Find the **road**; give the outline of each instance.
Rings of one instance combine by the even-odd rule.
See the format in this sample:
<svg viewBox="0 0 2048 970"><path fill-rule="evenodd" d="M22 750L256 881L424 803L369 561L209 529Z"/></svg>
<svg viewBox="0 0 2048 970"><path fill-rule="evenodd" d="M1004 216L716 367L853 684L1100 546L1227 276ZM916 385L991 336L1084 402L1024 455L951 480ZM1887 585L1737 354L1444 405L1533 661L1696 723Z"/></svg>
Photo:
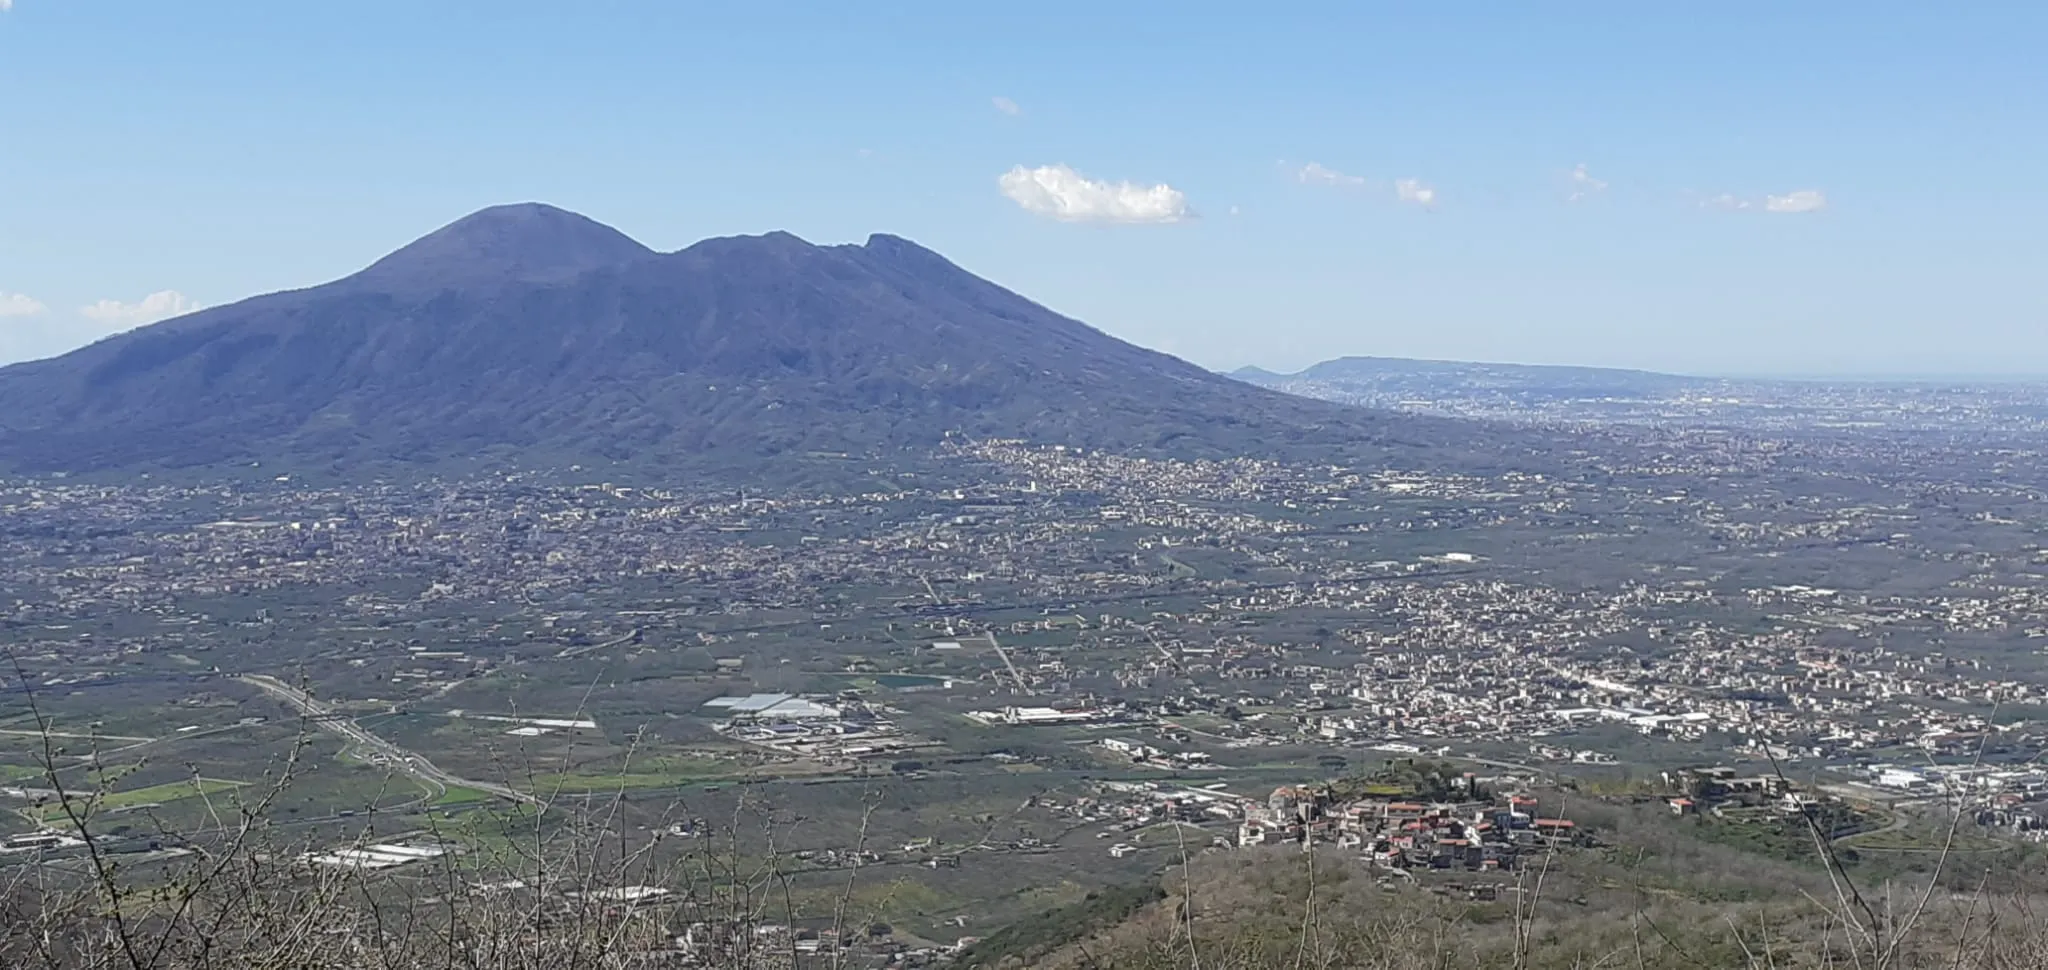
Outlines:
<svg viewBox="0 0 2048 970"><path fill-rule="evenodd" d="M628 642L640 635L640 630L636 628L628 633L611 640L579 647L563 649L555 655L557 659L573 658L610 647Z"/></svg>
<svg viewBox="0 0 2048 970"><path fill-rule="evenodd" d="M305 692L267 675L245 675L237 678L286 702L306 716L315 726L335 734L386 758L391 765L443 791L450 787L470 788L518 803L536 805L540 802L535 796L504 785L458 777L441 770L425 757L408 751L363 729L351 719L335 712Z"/></svg>

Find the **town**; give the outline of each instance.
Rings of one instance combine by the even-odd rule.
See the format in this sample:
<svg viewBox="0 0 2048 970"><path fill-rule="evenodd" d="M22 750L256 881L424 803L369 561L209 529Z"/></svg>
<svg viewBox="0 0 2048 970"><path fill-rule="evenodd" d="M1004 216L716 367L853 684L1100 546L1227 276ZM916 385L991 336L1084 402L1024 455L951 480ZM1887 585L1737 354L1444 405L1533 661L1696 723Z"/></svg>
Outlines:
<svg viewBox="0 0 2048 970"><path fill-rule="evenodd" d="M77 863L65 793L95 756L137 763L94 808L124 826L112 843L154 860L183 851L154 831L255 791L288 760L301 776L275 803L308 837L295 858L402 873L472 837L443 830L500 812L613 798L632 830L683 845L738 813L796 827L806 879L915 870L936 894L891 893L879 908L902 952L942 952L1028 911L1026 884L1102 885L1143 876L1182 854L1317 846L1374 864L1397 886L1428 872L1511 873L1534 853L1575 850L1602 838L1564 803L1622 798L1729 839L1823 814L1844 846L1908 853L1924 821L1961 812L1973 839L2019 845L2048 830L2048 779L2037 765L2048 738L2048 544L2040 536L2039 456L2016 437L1940 445L1941 466L1903 458L1928 446L1912 428L1862 438L1608 425L1609 449L1572 458L1569 470L1469 472L1137 457L1003 440L954 440L925 470L878 473L864 491L700 489L537 474L327 486L254 470L240 482L102 484L55 477L0 483L0 619L9 639L0 727L0 865ZM1377 793L1348 782L1403 761L1457 768Z"/></svg>

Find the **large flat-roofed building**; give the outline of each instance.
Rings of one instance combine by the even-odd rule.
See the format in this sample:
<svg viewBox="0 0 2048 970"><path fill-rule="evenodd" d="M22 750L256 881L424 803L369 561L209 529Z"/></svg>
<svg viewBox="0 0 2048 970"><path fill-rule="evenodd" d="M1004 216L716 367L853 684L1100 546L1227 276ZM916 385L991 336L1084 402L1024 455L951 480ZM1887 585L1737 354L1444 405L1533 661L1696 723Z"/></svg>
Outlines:
<svg viewBox="0 0 2048 970"><path fill-rule="evenodd" d="M799 720L822 720L840 718L842 713L839 708L794 695L783 693L758 693L739 697L724 697L705 702L707 707L725 709L732 717L773 718Z"/></svg>

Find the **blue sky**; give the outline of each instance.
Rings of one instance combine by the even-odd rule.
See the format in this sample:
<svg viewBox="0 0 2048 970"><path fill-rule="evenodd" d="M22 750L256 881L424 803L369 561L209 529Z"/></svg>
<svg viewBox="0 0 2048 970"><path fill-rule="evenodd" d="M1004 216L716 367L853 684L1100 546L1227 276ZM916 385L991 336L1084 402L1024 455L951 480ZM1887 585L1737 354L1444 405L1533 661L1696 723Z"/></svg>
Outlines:
<svg viewBox="0 0 2048 970"><path fill-rule="evenodd" d="M163 314L339 277L460 214L497 202L541 200L576 209L665 250L708 236L786 229L821 243L892 231L1109 333L1217 368L1252 363L1285 370L1344 353L1610 365L1721 373L2048 373L2047 74L2038 61L2048 5L2012 3L1460 4L1113 4L522 2L0 0L0 174L0 361L48 355Z"/></svg>

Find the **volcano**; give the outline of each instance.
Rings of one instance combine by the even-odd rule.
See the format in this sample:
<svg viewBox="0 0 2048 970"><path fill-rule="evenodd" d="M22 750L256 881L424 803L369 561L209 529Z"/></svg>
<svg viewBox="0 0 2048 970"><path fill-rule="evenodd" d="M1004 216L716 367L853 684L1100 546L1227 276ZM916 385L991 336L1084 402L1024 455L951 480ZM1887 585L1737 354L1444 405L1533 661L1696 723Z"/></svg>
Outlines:
<svg viewBox="0 0 2048 970"><path fill-rule="evenodd" d="M18 472L166 469L249 463L339 471L486 461L528 466L605 463L664 472L762 468L784 458L925 456L948 437L995 438L1184 457L1267 455L1361 456L1471 446L1475 426L1350 408L1266 391L1114 338L967 272L938 254L899 237L875 234L863 244L817 246L787 233L709 239L673 253L658 253L595 221L547 205L525 204L490 208L459 220L338 281L224 305L114 336L60 357L0 368L0 466Z"/></svg>

